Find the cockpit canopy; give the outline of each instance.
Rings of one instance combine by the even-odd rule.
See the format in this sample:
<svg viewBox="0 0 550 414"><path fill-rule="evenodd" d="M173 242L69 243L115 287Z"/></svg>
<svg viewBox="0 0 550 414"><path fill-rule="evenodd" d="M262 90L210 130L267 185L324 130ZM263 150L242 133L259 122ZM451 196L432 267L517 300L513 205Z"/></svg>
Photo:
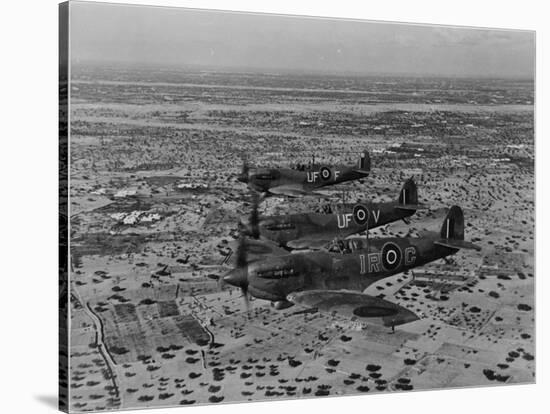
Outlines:
<svg viewBox="0 0 550 414"><path fill-rule="evenodd" d="M367 239L359 238L350 238L348 239L338 239L333 242L329 248L330 253L331 252L339 253L343 254L352 253L356 251L366 249L368 245Z"/></svg>
<svg viewBox="0 0 550 414"><path fill-rule="evenodd" d="M263 169L257 169L250 175L256 180L263 180L270 181L275 180L280 178L280 174L279 171L275 170L262 168Z"/></svg>
<svg viewBox="0 0 550 414"><path fill-rule="evenodd" d="M272 231L276 231L289 230L295 229L296 227L293 223L289 222L280 222L278 223L271 223L264 225L265 229Z"/></svg>
<svg viewBox="0 0 550 414"><path fill-rule="evenodd" d="M297 170L300 171L309 171L315 168L317 166L316 165L310 162L306 163L298 163L291 165L291 169Z"/></svg>

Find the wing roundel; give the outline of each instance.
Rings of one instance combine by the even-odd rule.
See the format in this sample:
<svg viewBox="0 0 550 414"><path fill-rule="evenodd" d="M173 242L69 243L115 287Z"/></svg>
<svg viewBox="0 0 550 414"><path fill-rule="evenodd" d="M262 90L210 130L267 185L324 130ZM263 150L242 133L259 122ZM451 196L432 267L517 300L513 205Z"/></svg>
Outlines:
<svg viewBox="0 0 550 414"><path fill-rule="evenodd" d="M362 293L342 290L312 290L310 291L298 292L287 295L287 300L298 306L308 308L316 308L319 312L342 317L357 321L362 321L378 325L389 326L395 326L415 321L419 319L413 312L399 305L374 296L367 295Z"/></svg>

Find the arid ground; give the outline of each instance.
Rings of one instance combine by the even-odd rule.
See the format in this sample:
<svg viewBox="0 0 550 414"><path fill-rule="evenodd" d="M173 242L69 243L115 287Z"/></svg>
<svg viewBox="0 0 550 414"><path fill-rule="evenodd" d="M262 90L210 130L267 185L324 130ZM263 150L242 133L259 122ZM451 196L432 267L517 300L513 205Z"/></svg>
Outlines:
<svg viewBox="0 0 550 414"><path fill-rule="evenodd" d="M517 80L365 77L297 74L224 73L193 69L138 68L73 66L70 93L70 248L71 254L70 409L76 411L257 400L534 382L534 82ZM256 165L284 166L308 160L354 162L365 148L372 155L372 174L363 181L333 187L331 200L385 200L395 197L404 179L414 175L422 202L431 207L413 216L410 225L400 222L371 232L371 236L418 234L418 230L438 228L446 208L456 203L465 210L466 238L482 246L482 252L462 251L447 262L441 261L384 280L367 290L415 311L421 319L395 330L357 324L316 313L297 313L293 307L278 312L267 301L253 300L249 320L239 291L220 287L215 279L230 269L222 264L237 233L237 221L249 212L249 192L236 178L245 156ZM270 199L261 204L261 214L318 209L320 199L310 197L296 200Z"/></svg>

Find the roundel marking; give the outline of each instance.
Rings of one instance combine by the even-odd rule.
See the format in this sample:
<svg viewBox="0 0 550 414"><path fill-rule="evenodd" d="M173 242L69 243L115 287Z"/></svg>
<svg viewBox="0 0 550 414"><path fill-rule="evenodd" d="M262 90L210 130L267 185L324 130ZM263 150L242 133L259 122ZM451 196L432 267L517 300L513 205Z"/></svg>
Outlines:
<svg viewBox="0 0 550 414"><path fill-rule="evenodd" d="M359 317L371 318L376 317L384 317L393 316L397 314L398 310L393 308L374 305L366 305L355 308L353 311L353 314Z"/></svg>
<svg viewBox="0 0 550 414"><path fill-rule="evenodd" d="M320 171L321 177L325 181L330 179L332 174L331 170L327 167L322 167Z"/></svg>
<svg viewBox="0 0 550 414"><path fill-rule="evenodd" d="M382 263L383 267L387 270L393 270L397 268L401 264L402 258L402 254L401 250L398 245L392 242L387 242L383 247L381 252L382 258Z"/></svg>
<svg viewBox="0 0 550 414"><path fill-rule="evenodd" d="M367 223L369 216L369 210L364 206L360 204L358 204L354 206L353 211L353 218L356 224L360 225L364 225Z"/></svg>

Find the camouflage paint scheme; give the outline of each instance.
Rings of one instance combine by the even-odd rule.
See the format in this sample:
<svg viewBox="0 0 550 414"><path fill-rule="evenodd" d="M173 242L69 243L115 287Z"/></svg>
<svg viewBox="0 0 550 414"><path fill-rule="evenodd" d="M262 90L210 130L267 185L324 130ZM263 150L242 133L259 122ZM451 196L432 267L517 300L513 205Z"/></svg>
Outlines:
<svg viewBox="0 0 550 414"><path fill-rule="evenodd" d="M281 246L292 249L318 249L324 247L335 238L343 238L400 220L404 220L411 216L419 209L426 207L418 204L417 186L411 177L404 184L396 200L380 203L367 202L337 205L334 213L312 213L271 216L260 218L259 227L259 237L272 241Z"/></svg>
<svg viewBox="0 0 550 414"><path fill-rule="evenodd" d="M291 197L298 197L310 194L315 194L315 190L328 186L349 181L357 180L367 177L370 172L370 157L367 151L362 153L356 166L332 165L334 166L316 164L305 166L301 169L283 168L254 168L250 169L245 165L241 174L239 175L238 180L247 184L254 191L267 195L279 195Z"/></svg>
<svg viewBox="0 0 550 414"><path fill-rule="evenodd" d="M449 211L439 232L426 233L423 237L364 239L353 238L341 241L345 245L341 252L321 251L289 254L249 261L245 266L239 266L224 277L224 281L234 286L238 286L255 297L276 302L279 309L295 304L324 311L340 313L360 319L365 318L389 327L417 320L416 315L404 308L390 302L361 293L370 285L382 279L451 255L463 248L479 250L479 247L464 240L464 220L462 210L457 206L453 206Z"/></svg>

